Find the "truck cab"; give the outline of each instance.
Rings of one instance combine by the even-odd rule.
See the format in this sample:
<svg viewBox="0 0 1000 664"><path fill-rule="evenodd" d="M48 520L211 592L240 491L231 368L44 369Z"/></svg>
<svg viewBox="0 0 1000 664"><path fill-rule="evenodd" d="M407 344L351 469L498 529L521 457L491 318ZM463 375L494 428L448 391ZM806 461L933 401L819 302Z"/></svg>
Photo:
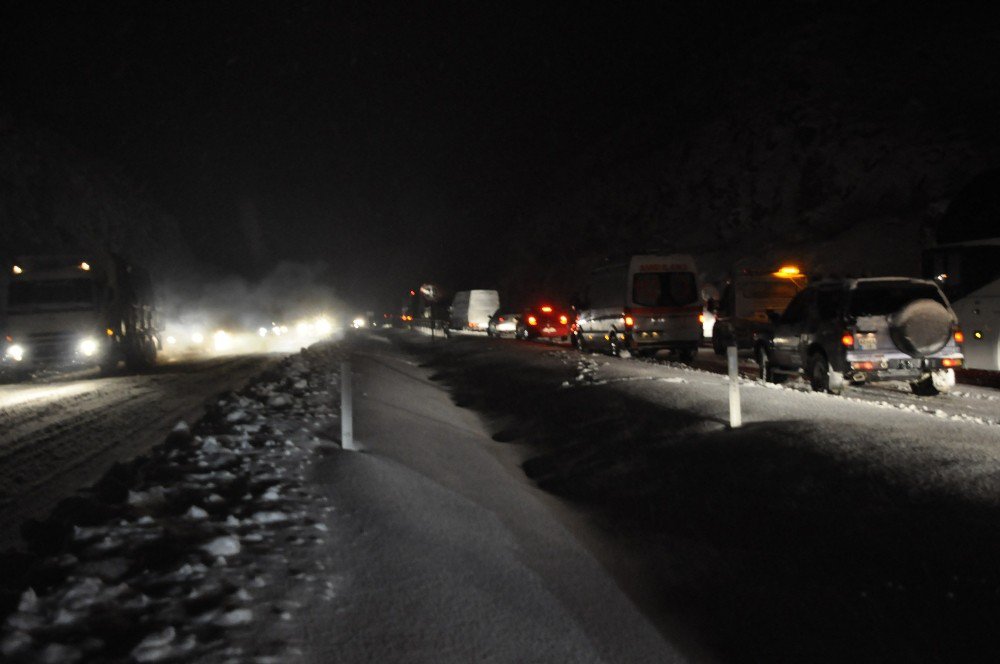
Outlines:
<svg viewBox="0 0 1000 664"><path fill-rule="evenodd" d="M715 353L722 356L728 346L733 345L742 350L753 349L758 339L770 331L772 324L770 318L772 313L780 314L805 285L805 278L795 266L783 266L772 271L757 271L745 270L727 280L718 301L709 303L709 310L715 317L712 333L712 346Z"/></svg>

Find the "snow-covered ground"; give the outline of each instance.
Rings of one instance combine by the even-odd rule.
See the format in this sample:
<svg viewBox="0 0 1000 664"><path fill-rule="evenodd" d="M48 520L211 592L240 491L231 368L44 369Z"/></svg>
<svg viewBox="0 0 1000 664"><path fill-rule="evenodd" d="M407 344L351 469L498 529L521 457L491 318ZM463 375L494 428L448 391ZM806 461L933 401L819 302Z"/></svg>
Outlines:
<svg viewBox="0 0 1000 664"><path fill-rule="evenodd" d="M283 661L290 653L280 628L317 602L330 601L336 592L336 575L325 572L324 556L315 554L329 536L322 517L331 509L323 496L310 493L302 483L304 469L329 441L325 433L337 419L333 396L337 388L337 373L316 370L318 353L295 356L245 391L221 398L192 432L187 422L179 422L167 441L145 458L113 470L95 488L61 504L50 519L27 531L34 555L8 554L5 573L20 573L3 579L5 588L20 583L24 588L3 625L0 652L11 661L72 662L85 660L154 662L202 659L221 661Z"/></svg>
<svg viewBox="0 0 1000 664"><path fill-rule="evenodd" d="M715 372L669 363L619 359L540 344L469 339L432 344L415 336L396 339L433 369L459 404L482 413L492 424L495 439L516 446L525 473L541 487L585 510L604 533L596 540L617 543L602 561L651 617L680 615L702 645L724 661L995 661L1000 652L995 636L1000 620L1000 570L994 561L1000 542L1000 431L993 392L962 386L949 397L918 399L891 386L850 390L845 398L805 391L801 386L765 386L748 377L741 380L744 428L728 429L728 380Z"/></svg>
<svg viewBox="0 0 1000 664"><path fill-rule="evenodd" d="M205 400L223 391L239 387L277 358L258 355L163 364L151 372L100 378L96 369L42 375L26 382L0 385L0 549L19 544L18 525L29 517L42 517L61 499L96 481L115 463L127 462L160 443L178 418L195 418L203 412Z"/></svg>

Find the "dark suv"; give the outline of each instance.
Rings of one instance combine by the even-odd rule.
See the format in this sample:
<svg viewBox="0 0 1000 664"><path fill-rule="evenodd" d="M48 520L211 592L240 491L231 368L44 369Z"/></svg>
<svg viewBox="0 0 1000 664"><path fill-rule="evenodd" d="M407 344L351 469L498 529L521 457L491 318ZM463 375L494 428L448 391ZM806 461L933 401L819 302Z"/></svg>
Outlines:
<svg viewBox="0 0 1000 664"><path fill-rule="evenodd" d="M814 390L841 393L847 382L858 384L875 381L908 380L915 394L932 395L948 391L954 384L954 368L962 366L963 360L960 344L963 340L956 316L944 295L933 281L902 278L831 279L811 284L794 298L782 314L771 315L775 326L772 335L759 341L754 350L763 377L770 382L780 382L789 375L804 372Z"/></svg>

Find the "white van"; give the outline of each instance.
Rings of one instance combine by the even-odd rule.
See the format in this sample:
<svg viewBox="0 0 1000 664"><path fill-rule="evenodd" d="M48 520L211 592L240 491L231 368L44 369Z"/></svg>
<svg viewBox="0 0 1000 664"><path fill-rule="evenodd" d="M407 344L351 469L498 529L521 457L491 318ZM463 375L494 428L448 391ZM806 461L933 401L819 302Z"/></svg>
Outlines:
<svg viewBox="0 0 1000 664"><path fill-rule="evenodd" d="M450 311L449 329L457 330L487 331L490 317L499 309L499 296L497 290L470 290L457 292L454 296Z"/></svg>
<svg viewBox="0 0 1000 664"><path fill-rule="evenodd" d="M690 255L674 254L665 256L647 255L632 256L627 262L601 267L592 272L578 308L577 320L573 334L573 343L582 350L609 350L613 355L625 350L638 354L651 354L664 349L677 353L683 361L690 361L696 354L702 335L702 304L694 259Z"/></svg>

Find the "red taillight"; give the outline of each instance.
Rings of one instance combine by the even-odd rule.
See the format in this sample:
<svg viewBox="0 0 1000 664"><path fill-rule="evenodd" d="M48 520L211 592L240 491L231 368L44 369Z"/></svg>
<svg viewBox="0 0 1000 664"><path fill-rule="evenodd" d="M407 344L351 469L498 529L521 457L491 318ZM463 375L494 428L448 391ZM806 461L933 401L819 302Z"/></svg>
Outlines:
<svg viewBox="0 0 1000 664"><path fill-rule="evenodd" d="M875 370L874 363L869 361L863 362L853 362L851 365L853 369L861 371L872 371Z"/></svg>
<svg viewBox="0 0 1000 664"><path fill-rule="evenodd" d="M498 322L504 322L504 318L503 317L499 317L498 320Z"/></svg>
<svg viewBox="0 0 1000 664"><path fill-rule="evenodd" d="M537 320L535 316L528 316L527 321L529 325L533 326L537 325Z"/></svg>
<svg viewBox="0 0 1000 664"><path fill-rule="evenodd" d="M964 344L964 333L960 330L956 330L953 335L954 339L957 344Z"/></svg>
<svg viewBox="0 0 1000 664"><path fill-rule="evenodd" d="M541 306L541 311L545 313L551 313L552 311L552 307L550 306Z"/></svg>
<svg viewBox="0 0 1000 664"><path fill-rule="evenodd" d="M559 320L560 324L564 324L562 325L568 324L568 317L565 315L560 315Z"/></svg>
<svg viewBox="0 0 1000 664"><path fill-rule="evenodd" d="M855 342L854 337L852 333L845 332L841 338L841 342L844 347L849 348L853 348Z"/></svg>
<svg viewBox="0 0 1000 664"><path fill-rule="evenodd" d="M956 358L946 358L942 360L941 365L946 368L958 367L962 366L962 359Z"/></svg>
<svg viewBox="0 0 1000 664"><path fill-rule="evenodd" d="M634 325L634 318L629 315L625 315L623 316L624 320L624 323L626 327L633 327Z"/></svg>

